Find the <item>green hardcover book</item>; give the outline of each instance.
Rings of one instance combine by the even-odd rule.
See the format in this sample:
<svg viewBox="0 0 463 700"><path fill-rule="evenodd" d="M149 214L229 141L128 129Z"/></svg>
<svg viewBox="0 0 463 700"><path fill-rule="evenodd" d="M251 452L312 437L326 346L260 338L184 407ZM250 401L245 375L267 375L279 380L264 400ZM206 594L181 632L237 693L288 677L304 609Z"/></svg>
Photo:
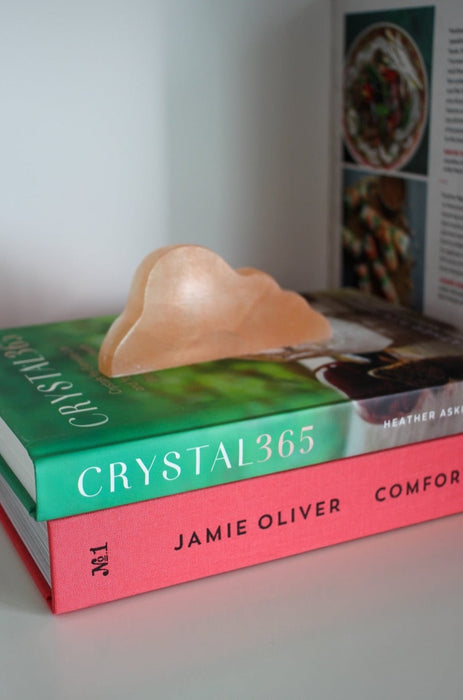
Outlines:
<svg viewBox="0 0 463 700"><path fill-rule="evenodd" d="M0 452L9 467L8 481L36 519L49 520L278 472L461 432L463 427L463 335L448 326L350 289L307 295L312 306L330 318L334 336L326 343L276 349L257 357L222 360L122 378L108 378L98 372L98 352L112 318L100 318L9 329L0 332Z"/></svg>

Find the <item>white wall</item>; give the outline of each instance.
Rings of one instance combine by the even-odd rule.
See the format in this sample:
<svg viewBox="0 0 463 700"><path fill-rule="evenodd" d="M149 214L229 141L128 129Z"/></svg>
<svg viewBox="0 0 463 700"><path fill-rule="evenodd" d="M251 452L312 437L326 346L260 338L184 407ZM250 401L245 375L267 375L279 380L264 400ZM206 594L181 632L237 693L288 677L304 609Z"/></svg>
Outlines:
<svg viewBox="0 0 463 700"><path fill-rule="evenodd" d="M273 274L282 285L296 289L321 287L326 281L329 76L329 0L40 0L0 0L0 327L118 311L124 304L134 269L147 252L171 242L193 242L209 246L234 265L252 265Z"/></svg>

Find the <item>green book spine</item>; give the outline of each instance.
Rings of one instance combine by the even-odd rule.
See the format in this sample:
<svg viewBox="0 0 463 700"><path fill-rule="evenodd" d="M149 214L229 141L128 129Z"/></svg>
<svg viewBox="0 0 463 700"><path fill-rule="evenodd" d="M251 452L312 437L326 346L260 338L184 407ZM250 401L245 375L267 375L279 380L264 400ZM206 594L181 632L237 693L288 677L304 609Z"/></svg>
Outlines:
<svg viewBox="0 0 463 700"><path fill-rule="evenodd" d="M38 520L49 520L269 474L462 432L463 394L463 337L444 325L349 291L325 293L309 300L332 320L333 338L324 346L285 348L261 357L224 360L112 380L100 374L97 368L98 351L111 319L101 318L0 331L0 451L28 500L27 507Z"/></svg>
<svg viewBox="0 0 463 700"><path fill-rule="evenodd" d="M291 469L330 460L345 453L345 438L348 430L350 407L346 402L316 409L297 411L213 426L166 435L99 447L73 453L40 458L36 463L37 483L37 518L46 520L86 511L91 511L199 489Z"/></svg>

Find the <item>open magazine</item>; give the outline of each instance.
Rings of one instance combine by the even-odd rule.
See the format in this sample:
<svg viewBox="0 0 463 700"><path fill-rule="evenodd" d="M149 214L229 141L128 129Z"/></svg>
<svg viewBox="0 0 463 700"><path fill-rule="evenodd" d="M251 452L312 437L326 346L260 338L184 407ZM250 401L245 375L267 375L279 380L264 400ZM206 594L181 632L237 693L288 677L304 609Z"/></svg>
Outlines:
<svg viewBox="0 0 463 700"><path fill-rule="evenodd" d="M332 231L336 237L335 248L339 253L335 270L336 282L369 290L387 299L408 305L424 313L463 327L463 2L438 0L431 4L415 1L333 0L334 61L335 178Z"/></svg>

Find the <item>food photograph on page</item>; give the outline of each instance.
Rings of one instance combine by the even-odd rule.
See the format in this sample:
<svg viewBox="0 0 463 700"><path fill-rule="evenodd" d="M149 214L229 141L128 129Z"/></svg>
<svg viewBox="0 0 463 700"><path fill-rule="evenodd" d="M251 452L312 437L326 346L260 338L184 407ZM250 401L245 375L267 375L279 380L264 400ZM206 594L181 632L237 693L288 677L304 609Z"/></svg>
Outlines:
<svg viewBox="0 0 463 700"><path fill-rule="evenodd" d="M345 35L344 89L342 123L345 149L345 160L376 169L392 171L402 169L419 174L427 174L428 127L431 86L432 45L433 7L372 13L360 13L346 16Z"/></svg>
<svg viewBox="0 0 463 700"><path fill-rule="evenodd" d="M426 220L427 183L420 179L393 175L375 174L365 170L345 168L343 174L343 202L341 236L342 258L342 284L358 288L367 293L373 293L395 304L401 304L423 312L423 299Z"/></svg>

